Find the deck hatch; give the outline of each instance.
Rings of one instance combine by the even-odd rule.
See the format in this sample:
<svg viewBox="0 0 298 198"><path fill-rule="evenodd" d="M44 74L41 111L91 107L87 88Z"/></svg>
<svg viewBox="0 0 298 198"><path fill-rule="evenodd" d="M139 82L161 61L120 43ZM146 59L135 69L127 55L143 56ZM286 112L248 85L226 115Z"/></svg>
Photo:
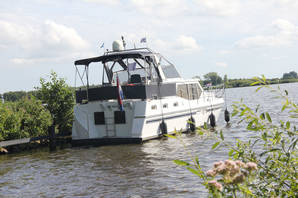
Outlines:
<svg viewBox="0 0 298 198"><path fill-rule="evenodd" d="M94 112L94 119L95 125L104 125L105 123L105 117L104 112Z"/></svg>
<svg viewBox="0 0 298 198"><path fill-rule="evenodd" d="M126 122L125 111L114 111L114 118L115 124L125 124Z"/></svg>

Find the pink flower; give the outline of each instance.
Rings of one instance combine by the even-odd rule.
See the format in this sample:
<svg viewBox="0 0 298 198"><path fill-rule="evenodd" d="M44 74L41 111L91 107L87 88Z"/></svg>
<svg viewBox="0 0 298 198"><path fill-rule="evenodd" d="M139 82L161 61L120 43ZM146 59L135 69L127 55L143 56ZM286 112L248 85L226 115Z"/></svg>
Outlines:
<svg viewBox="0 0 298 198"><path fill-rule="evenodd" d="M247 164L246 162L247 169L250 171L259 169L257 167L257 164L253 162L249 162Z"/></svg>
<svg viewBox="0 0 298 198"><path fill-rule="evenodd" d="M206 174L207 176L212 177L216 176L217 172L213 169L211 169L207 171Z"/></svg>
<svg viewBox="0 0 298 198"><path fill-rule="evenodd" d="M208 182L209 186L214 187L218 190L221 191L222 191L223 187L222 184L221 184L215 180L212 180Z"/></svg>
<svg viewBox="0 0 298 198"><path fill-rule="evenodd" d="M235 161L235 163L240 167L244 167L242 168L246 167L245 163L239 160Z"/></svg>
<svg viewBox="0 0 298 198"><path fill-rule="evenodd" d="M214 164L214 168L216 168L224 163L223 161L218 161L220 162L215 162Z"/></svg>
<svg viewBox="0 0 298 198"><path fill-rule="evenodd" d="M230 168L230 176L233 176L240 172L240 167L236 165L235 165L231 167Z"/></svg>
<svg viewBox="0 0 298 198"><path fill-rule="evenodd" d="M236 165L236 163L234 161L230 160L226 160L224 164L228 167L230 168L231 167L235 167Z"/></svg>
<svg viewBox="0 0 298 198"><path fill-rule="evenodd" d="M224 164L222 164L216 168L216 172L220 174L225 174L227 171L228 170L226 165Z"/></svg>

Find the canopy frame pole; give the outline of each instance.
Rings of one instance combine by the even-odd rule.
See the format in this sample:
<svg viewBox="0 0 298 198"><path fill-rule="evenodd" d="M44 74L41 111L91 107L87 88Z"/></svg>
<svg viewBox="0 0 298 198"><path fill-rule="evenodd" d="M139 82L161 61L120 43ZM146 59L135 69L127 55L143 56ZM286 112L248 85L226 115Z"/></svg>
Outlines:
<svg viewBox="0 0 298 198"><path fill-rule="evenodd" d="M88 95L89 89L89 69L88 65L85 65L86 76L87 84L87 90L86 88L87 96L87 101L89 101L89 93Z"/></svg>

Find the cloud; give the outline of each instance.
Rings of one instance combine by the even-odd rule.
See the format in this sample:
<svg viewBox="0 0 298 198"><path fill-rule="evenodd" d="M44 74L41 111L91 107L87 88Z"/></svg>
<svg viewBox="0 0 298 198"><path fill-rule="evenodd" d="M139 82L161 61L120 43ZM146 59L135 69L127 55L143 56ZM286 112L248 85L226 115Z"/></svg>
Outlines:
<svg viewBox="0 0 298 198"><path fill-rule="evenodd" d="M180 35L176 40L174 44L174 48L179 50L180 51L192 51L201 50L201 47L199 46L194 38L190 36Z"/></svg>
<svg viewBox="0 0 298 198"><path fill-rule="evenodd" d="M187 2L183 0L149 0L151 1L145 0L131 0L131 2L132 6L136 8L136 10L143 13L144 14L154 16L159 15L157 16L166 17L176 15L176 14L185 12L188 8L187 6Z"/></svg>
<svg viewBox="0 0 298 198"><path fill-rule="evenodd" d="M241 47L239 48L260 47L273 47L288 46L292 44L293 42L298 40L298 26L296 26L290 22L286 20L280 19L276 19L271 25L272 28L275 32L275 34L267 35L258 35L251 37L245 38L236 42L236 46Z"/></svg>
<svg viewBox="0 0 298 198"><path fill-rule="evenodd" d="M1 21L0 19L0 45L2 49L14 51L20 51L23 57L14 57L11 61L16 64L20 64L26 62L33 63L35 59L38 63L43 60L49 60L46 58L51 58L60 59L63 57L70 56L77 53L83 49L87 49L89 45L87 41L80 37L78 33L73 28L62 25L50 20L45 20L42 24L36 25L29 25L25 23L19 24L13 22Z"/></svg>
<svg viewBox="0 0 298 198"><path fill-rule="evenodd" d="M196 0L196 3L200 11L206 14L212 15L223 16L233 16L239 13L240 9L240 5L239 0Z"/></svg>
<svg viewBox="0 0 298 198"><path fill-rule="evenodd" d="M23 48L30 48L33 46L29 44L34 40L36 33L36 32L32 27L24 25L23 26L13 23L8 22L6 21L0 20L0 44L4 49L4 47L8 47L11 45L18 45Z"/></svg>
<svg viewBox="0 0 298 198"><path fill-rule="evenodd" d="M227 63L221 62L216 62L216 66L226 68L228 66Z"/></svg>
<svg viewBox="0 0 298 198"><path fill-rule="evenodd" d="M273 2L282 6L293 7L294 6L298 6L298 4L297 0L273 0Z"/></svg>
<svg viewBox="0 0 298 198"><path fill-rule="evenodd" d="M221 50L217 52L221 55L225 55L230 54L233 52L229 50Z"/></svg>
<svg viewBox="0 0 298 198"><path fill-rule="evenodd" d="M139 32L135 33L124 33L126 42L130 46L126 46L129 48L134 46L132 45L135 43L137 47L141 47L148 46L154 50L159 51L161 50L171 52L189 52L198 51L202 50L202 48L193 37L184 35L179 35L173 38L168 38L164 39L158 36L155 32L151 32L147 31L141 29ZM140 43L140 39L144 37L146 35L151 35L146 37L147 39L147 44L142 44Z"/></svg>
<svg viewBox="0 0 298 198"><path fill-rule="evenodd" d="M77 50L88 47L88 43L80 37L76 31L72 28L59 24L58 24L53 21L48 20L44 22L42 33L45 35L40 39L42 43L49 47L58 48L68 49Z"/></svg>
<svg viewBox="0 0 298 198"><path fill-rule="evenodd" d="M85 2L94 3L100 4L109 5L113 6L118 5L120 4L120 0L84 0Z"/></svg>

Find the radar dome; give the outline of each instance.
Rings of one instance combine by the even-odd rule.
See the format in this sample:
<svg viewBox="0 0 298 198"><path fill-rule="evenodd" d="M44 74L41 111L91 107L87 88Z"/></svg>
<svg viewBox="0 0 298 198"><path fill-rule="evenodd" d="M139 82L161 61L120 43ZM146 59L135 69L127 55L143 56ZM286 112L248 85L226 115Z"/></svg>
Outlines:
<svg viewBox="0 0 298 198"><path fill-rule="evenodd" d="M114 51L119 51L124 50L124 48L122 43L123 42L119 40L115 40L112 45L113 52Z"/></svg>

